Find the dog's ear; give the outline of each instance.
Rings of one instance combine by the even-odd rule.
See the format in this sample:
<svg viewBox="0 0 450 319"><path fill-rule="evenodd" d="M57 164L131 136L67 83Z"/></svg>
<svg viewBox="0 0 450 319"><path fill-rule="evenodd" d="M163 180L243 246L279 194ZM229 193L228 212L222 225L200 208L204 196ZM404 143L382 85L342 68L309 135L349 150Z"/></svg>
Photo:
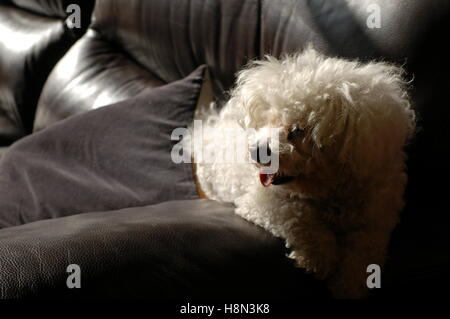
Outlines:
<svg viewBox="0 0 450 319"><path fill-rule="evenodd" d="M353 75L353 82L343 81L336 90L339 97L341 119L345 119L345 131L343 135L340 153L340 158L351 165L356 173L365 176L372 174L376 171L388 170L390 166L398 166L404 159L403 148L405 144L412 135L415 127L415 114L411 107L407 89L410 83L404 79L404 70L399 67L382 62L373 62L363 65L358 65Z"/></svg>
<svg viewBox="0 0 450 319"><path fill-rule="evenodd" d="M236 114L243 114L243 122L245 126L254 128L263 122L262 118L264 113L264 109L267 109L268 103L267 101L269 88L275 87L282 71L282 61L272 56L268 55L262 60L257 60L251 61L238 73L235 87L231 90L229 103L228 107L235 108Z"/></svg>

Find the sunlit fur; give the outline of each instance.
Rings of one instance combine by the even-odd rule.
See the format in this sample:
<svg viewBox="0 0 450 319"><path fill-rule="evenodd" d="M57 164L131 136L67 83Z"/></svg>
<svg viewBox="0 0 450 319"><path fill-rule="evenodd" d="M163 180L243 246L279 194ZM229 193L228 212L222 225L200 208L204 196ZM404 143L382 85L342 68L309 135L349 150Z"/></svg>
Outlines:
<svg viewBox="0 0 450 319"><path fill-rule="evenodd" d="M291 182L283 185L264 187L259 182L259 166L254 164L198 163L196 172L201 188L209 198L235 204L237 214L284 239L291 250L290 256L298 266L314 273L318 278L327 280L334 296L356 298L366 296L367 265L372 264L383 264L390 235L398 220L399 213L403 206L402 196L406 182L404 147L415 128L414 113L410 106L402 68L383 62L363 63L327 57L309 48L300 53L279 59L268 56L262 61L256 61L240 72L230 99L220 112L210 111L199 114L198 118L204 119L205 133L203 137L204 149L214 152L226 152L232 149L231 141L218 132L223 128L234 128L243 130L249 128L278 127L280 135L279 146L280 171L296 178ZM295 126L301 129L289 141L287 135Z"/></svg>

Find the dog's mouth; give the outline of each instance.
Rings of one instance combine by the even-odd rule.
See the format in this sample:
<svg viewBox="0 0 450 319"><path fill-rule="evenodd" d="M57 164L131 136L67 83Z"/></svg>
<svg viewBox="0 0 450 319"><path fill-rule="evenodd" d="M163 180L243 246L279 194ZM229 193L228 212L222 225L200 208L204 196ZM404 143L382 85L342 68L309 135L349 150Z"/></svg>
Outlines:
<svg viewBox="0 0 450 319"><path fill-rule="evenodd" d="M259 175L261 184L265 187L267 187L271 185L280 185L285 184L293 180L295 176L290 176L282 174L278 172L273 174L268 174L260 173Z"/></svg>

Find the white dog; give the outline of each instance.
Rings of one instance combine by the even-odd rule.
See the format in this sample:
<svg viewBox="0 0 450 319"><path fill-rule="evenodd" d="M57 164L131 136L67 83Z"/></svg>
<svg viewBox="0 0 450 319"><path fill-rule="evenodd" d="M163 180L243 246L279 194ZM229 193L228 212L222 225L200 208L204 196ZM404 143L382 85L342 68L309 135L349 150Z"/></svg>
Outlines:
<svg viewBox="0 0 450 319"><path fill-rule="evenodd" d="M415 127L414 113L411 109L401 68L382 62L362 63L324 56L309 47L301 53L278 60L268 56L264 61L256 61L238 74L237 85L231 93L231 98L220 112L199 113L198 118L203 119L202 154L194 150L193 158L196 163L196 174L201 189L208 198L235 204L237 214L269 231L275 236L283 238L298 266L316 274L318 278L327 280L335 297L358 298L366 295L367 266L371 264L383 265L391 232L396 224L403 205L402 198L406 181L404 148ZM201 159L204 154L231 154L236 146L234 139L223 133L232 128L243 132L251 128L256 131L255 145L249 146L255 163L237 163L214 159L209 164ZM263 163L259 157L265 142L270 154L278 156L279 168L276 173L261 172L271 163ZM279 140L269 138L268 131L276 131Z"/></svg>

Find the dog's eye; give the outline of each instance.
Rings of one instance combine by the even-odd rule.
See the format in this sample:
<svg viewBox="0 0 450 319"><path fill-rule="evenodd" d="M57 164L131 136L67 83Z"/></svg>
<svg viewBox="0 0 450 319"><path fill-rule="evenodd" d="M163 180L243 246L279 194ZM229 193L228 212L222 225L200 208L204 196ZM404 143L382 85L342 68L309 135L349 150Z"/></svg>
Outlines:
<svg viewBox="0 0 450 319"><path fill-rule="evenodd" d="M299 137L304 136L304 130L296 126L291 130L289 132L287 136L287 139L290 141L292 141L298 138Z"/></svg>

